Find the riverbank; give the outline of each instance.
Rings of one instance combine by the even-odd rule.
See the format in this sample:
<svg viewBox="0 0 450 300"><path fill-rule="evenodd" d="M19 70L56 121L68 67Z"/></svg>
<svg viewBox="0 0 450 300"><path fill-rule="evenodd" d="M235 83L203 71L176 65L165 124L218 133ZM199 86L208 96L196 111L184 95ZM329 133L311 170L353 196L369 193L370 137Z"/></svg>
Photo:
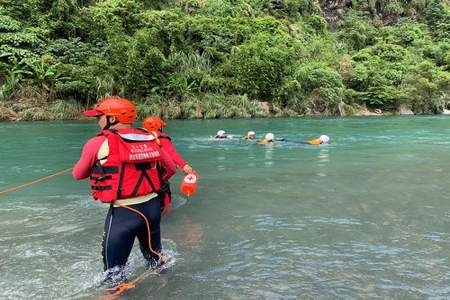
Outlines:
<svg viewBox="0 0 450 300"><path fill-rule="evenodd" d="M165 102L161 101L137 103L139 114L139 118L143 118L149 115L160 115L167 119L219 119L238 118L291 117L320 116L371 116L394 115L413 115L415 114L409 107L403 106L395 110L382 111L381 109L372 109L362 105L349 105L342 102L334 114L322 114L312 111L308 113L301 114L290 109L284 109L272 103L268 102L250 100L245 96L233 96L226 100L214 98L193 100L184 102L170 101ZM79 102L73 101L57 100L49 102L47 101L42 101L37 98L32 98L15 102L6 102L0 103L0 121L47 121L78 120L83 119L82 112L86 109ZM442 114L450 114L450 110L444 110Z"/></svg>
<svg viewBox="0 0 450 300"><path fill-rule="evenodd" d="M83 1L77 5L65 5L59 2L51 7L29 3L16 5L16 1L8 0L8 4L0 13L0 41L0 100L2 120L59 120L78 119L81 109L108 95L123 95L140 104L142 114L159 114L168 119L248 118L269 116L378 115L405 105L416 114L437 114L450 106L450 88L449 32L446 26L450 17L449 4L436 0L417 3L394 1L368 5L366 1L231 1L176 1L162 4L138 1Z"/></svg>

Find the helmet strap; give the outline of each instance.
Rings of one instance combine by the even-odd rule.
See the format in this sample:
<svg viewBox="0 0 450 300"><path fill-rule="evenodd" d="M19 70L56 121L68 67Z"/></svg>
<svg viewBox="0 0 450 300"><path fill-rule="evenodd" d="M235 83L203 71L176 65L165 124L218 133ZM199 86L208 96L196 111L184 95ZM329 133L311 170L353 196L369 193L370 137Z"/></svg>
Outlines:
<svg viewBox="0 0 450 300"><path fill-rule="evenodd" d="M119 123L119 122L117 119L115 122L111 122L110 120L110 116L106 116L106 124L103 129L103 130L107 130L111 128L110 127Z"/></svg>

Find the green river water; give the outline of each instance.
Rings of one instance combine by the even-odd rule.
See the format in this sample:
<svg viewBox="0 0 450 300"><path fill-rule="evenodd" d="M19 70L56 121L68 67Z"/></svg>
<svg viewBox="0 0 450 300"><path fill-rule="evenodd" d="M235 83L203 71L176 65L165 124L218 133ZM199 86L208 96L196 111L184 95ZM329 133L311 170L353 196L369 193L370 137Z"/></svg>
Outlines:
<svg viewBox="0 0 450 300"><path fill-rule="evenodd" d="M378 117L368 118L217 120L195 121L171 121L168 130L180 152L200 173L201 179L198 193L189 200L178 193L181 174L172 179L175 210L162 224L163 246L174 258L175 264L163 274L151 276L122 298L124 299L450 299L450 174L450 119L446 117ZM74 180L68 174L0 197L0 299L95 299L103 293L97 286L102 272L101 245L103 224L107 206L90 199L87 182ZM1 145L0 190L69 167L78 159L82 144L98 130L95 123L0 123ZM331 137L330 145L313 146L282 142L267 147L239 140L214 141L208 137L220 129L239 136L254 129L259 137L269 131L290 140L305 140L325 133ZM130 259L130 276L138 275L145 266L136 243Z"/></svg>

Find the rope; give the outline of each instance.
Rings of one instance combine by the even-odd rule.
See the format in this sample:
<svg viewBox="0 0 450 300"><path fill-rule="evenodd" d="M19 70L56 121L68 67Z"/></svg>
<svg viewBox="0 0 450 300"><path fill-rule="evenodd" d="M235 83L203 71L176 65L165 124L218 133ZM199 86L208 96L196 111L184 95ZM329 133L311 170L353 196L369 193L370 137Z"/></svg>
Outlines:
<svg viewBox="0 0 450 300"><path fill-rule="evenodd" d="M117 204L118 206L129 210L141 216L144 220L146 224L148 235L148 244L150 252L151 252L159 257L159 259L163 259L163 255L160 253L154 250L153 249L151 242L151 230L149 222L145 215L139 211L135 209L125 205Z"/></svg>
<svg viewBox="0 0 450 300"><path fill-rule="evenodd" d="M140 276L127 283L124 283L112 288L106 290L110 291L114 291L112 294L101 297L98 299L107 300L111 300L116 299L122 294L126 291L135 287L135 284L139 282L144 276ZM0 196L1 196L7 193L13 192L18 190L50 179L64 174L70 171L73 168L68 168L55 173L35 180L24 183L12 188L5 189L0 191ZM144 220L146 224L148 235L148 245L149 249L153 254L157 255L162 262L165 262L165 257L158 252L153 249L151 242L151 228L148 220L144 214L137 210L133 208L129 207L125 205L117 204L118 206L129 210L141 216Z"/></svg>
<svg viewBox="0 0 450 300"><path fill-rule="evenodd" d="M4 195L4 194L16 191L22 188L24 188L50 179L64 174L70 171L73 168L68 168L47 176L31 181L24 183L12 188L8 188L0 191L0 196Z"/></svg>

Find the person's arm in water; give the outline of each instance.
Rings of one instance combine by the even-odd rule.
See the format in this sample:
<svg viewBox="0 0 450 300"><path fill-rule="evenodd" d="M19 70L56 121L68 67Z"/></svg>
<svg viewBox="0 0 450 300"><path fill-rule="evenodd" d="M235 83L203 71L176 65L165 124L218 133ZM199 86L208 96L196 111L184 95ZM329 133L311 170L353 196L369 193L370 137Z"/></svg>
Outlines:
<svg viewBox="0 0 450 300"><path fill-rule="evenodd" d="M176 167L175 163L168 153L162 148L159 149L161 157L160 164L161 162L162 171L160 175L162 179L166 181L170 179L176 172Z"/></svg>
<svg viewBox="0 0 450 300"><path fill-rule="evenodd" d="M162 147L173 160L178 167L182 168L185 173L192 172L192 169L182 157L178 152L171 141L168 139L160 139L160 142Z"/></svg>
<svg viewBox="0 0 450 300"><path fill-rule="evenodd" d="M74 166L72 170L72 174L74 179L79 180L87 178L90 176L92 167L97 159L97 154L100 147L102 145L106 138L102 136L97 136L87 141L83 147L81 155L79 160Z"/></svg>

